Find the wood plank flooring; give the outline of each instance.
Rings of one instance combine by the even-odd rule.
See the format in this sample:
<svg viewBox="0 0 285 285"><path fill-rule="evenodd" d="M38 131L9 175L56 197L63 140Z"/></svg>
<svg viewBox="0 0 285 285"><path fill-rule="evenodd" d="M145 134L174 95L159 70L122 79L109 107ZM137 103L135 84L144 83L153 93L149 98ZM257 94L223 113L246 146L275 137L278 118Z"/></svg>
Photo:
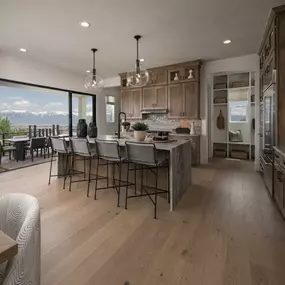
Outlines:
<svg viewBox="0 0 285 285"><path fill-rule="evenodd" d="M193 185L186 194L174 212L169 212L167 202L159 197L158 219L154 221L152 205L147 197L136 200L130 200L128 210L123 210L123 198L121 208L116 208L116 195L113 189L99 192L97 201L86 197L86 183L74 184L71 192L62 189L62 181L54 178L50 186L47 185L49 163L0 174L0 195L12 192L28 193L38 198L41 206L42 244L42 285L79 285L108 284L150 285L169 284L212 285L235 284L248 285L285 284L285 223L270 198L259 175L253 171L251 163L222 160L217 160L206 166L193 169Z"/></svg>

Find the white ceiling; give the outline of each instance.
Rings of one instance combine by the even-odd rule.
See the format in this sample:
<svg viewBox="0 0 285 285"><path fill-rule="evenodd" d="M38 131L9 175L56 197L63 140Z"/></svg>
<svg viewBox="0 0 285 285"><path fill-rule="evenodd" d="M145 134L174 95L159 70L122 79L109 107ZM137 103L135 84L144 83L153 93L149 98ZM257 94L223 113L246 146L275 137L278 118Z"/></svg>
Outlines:
<svg viewBox="0 0 285 285"><path fill-rule="evenodd" d="M78 1L72 0L0 0L0 52L13 55L50 63L56 66L84 75L86 69L90 69L92 55L90 51L92 47L98 48L97 59L97 70L104 77L109 77L128 70L132 69L135 61L135 44L134 35L139 33L143 36L140 47L140 57L145 58L144 64L146 68L192 60L201 59L208 60L226 58L255 53L258 48L271 7L285 4L285 0L82 0ZM91 23L91 28L83 28L78 25L83 19ZM228 45L223 45L223 39L231 39L232 43ZM27 48L29 53L22 53L18 50L22 47Z"/></svg>

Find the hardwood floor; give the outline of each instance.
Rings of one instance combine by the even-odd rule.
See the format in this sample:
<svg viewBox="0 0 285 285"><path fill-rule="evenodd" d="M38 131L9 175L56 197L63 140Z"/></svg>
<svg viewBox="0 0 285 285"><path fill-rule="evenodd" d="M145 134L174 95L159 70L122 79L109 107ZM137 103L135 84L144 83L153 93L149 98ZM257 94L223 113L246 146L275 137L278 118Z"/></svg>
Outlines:
<svg viewBox="0 0 285 285"><path fill-rule="evenodd" d="M199 285L246 284L285 284L285 222L270 199L259 175L252 170L252 163L217 160L206 166L193 169L193 185L181 202L175 212L169 212L167 201L159 198L158 219L154 221L152 206L147 198L130 201L128 210L116 207L116 193L111 189L99 193L97 201L86 197L86 184L73 185L72 193L62 189L62 181L54 178L50 186L47 185L49 163L6 173L0 174L0 195L11 192L29 193L37 197L41 204L42 236L42 285L127 284L131 285L188 284Z"/></svg>

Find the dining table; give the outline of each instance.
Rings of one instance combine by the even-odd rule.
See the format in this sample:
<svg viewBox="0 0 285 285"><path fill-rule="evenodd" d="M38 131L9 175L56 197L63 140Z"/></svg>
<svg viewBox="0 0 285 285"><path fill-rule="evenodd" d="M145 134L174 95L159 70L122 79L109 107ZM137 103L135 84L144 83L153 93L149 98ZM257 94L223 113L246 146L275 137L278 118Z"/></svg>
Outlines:
<svg viewBox="0 0 285 285"><path fill-rule="evenodd" d="M2 231L0 229L0 264L1 264L9 260L15 256L18 252L18 245L16 241L15 241Z"/></svg>
<svg viewBox="0 0 285 285"><path fill-rule="evenodd" d="M30 141L30 138L28 137L22 137L20 138L15 138L5 139L5 140L10 142L14 144L15 146L15 157L16 161L24 161L25 159L26 154L25 147L26 143Z"/></svg>

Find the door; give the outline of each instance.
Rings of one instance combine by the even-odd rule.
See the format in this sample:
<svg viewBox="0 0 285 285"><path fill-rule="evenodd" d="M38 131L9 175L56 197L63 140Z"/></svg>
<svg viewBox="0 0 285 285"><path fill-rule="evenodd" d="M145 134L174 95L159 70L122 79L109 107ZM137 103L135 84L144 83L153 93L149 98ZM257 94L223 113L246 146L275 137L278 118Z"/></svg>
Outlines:
<svg viewBox="0 0 285 285"><path fill-rule="evenodd" d="M192 82L190 83L186 83L182 84L183 93L184 101L184 107L183 116L190 119L199 119L199 87L198 82Z"/></svg>
<svg viewBox="0 0 285 285"><path fill-rule="evenodd" d="M158 86L160 87L155 87L155 108L160 109L167 109L167 87L165 86Z"/></svg>
<svg viewBox="0 0 285 285"><path fill-rule="evenodd" d="M134 89L130 91L133 93L132 94L131 101L132 105L132 109L131 114L132 119L140 119L142 118L141 113L141 89Z"/></svg>
<svg viewBox="0 0 285 285"><path fill-rule="evenodd" d="M127 118L130 118L131 116L131 101L132 91L130 90L125 90L121 92L121 111L126 113Z"/></svg>
<svg viewBox="0 0 285 285"><path fill-rule="evenodd" d="M176 84L172 85L169 85L168 88L168 105L169 111L168 118L179 118L183 116L182 114L183 112L183 96L181 84Z"/></svg>
<svg viewBox="0 0 285 285"><path fill-rule="evenodd" d="M142 109L150 109L154 108L155 100L155 87L145 87L147 88L143 88L143 96L142 102L143 100L142 106L143 104Z"/></svg>

